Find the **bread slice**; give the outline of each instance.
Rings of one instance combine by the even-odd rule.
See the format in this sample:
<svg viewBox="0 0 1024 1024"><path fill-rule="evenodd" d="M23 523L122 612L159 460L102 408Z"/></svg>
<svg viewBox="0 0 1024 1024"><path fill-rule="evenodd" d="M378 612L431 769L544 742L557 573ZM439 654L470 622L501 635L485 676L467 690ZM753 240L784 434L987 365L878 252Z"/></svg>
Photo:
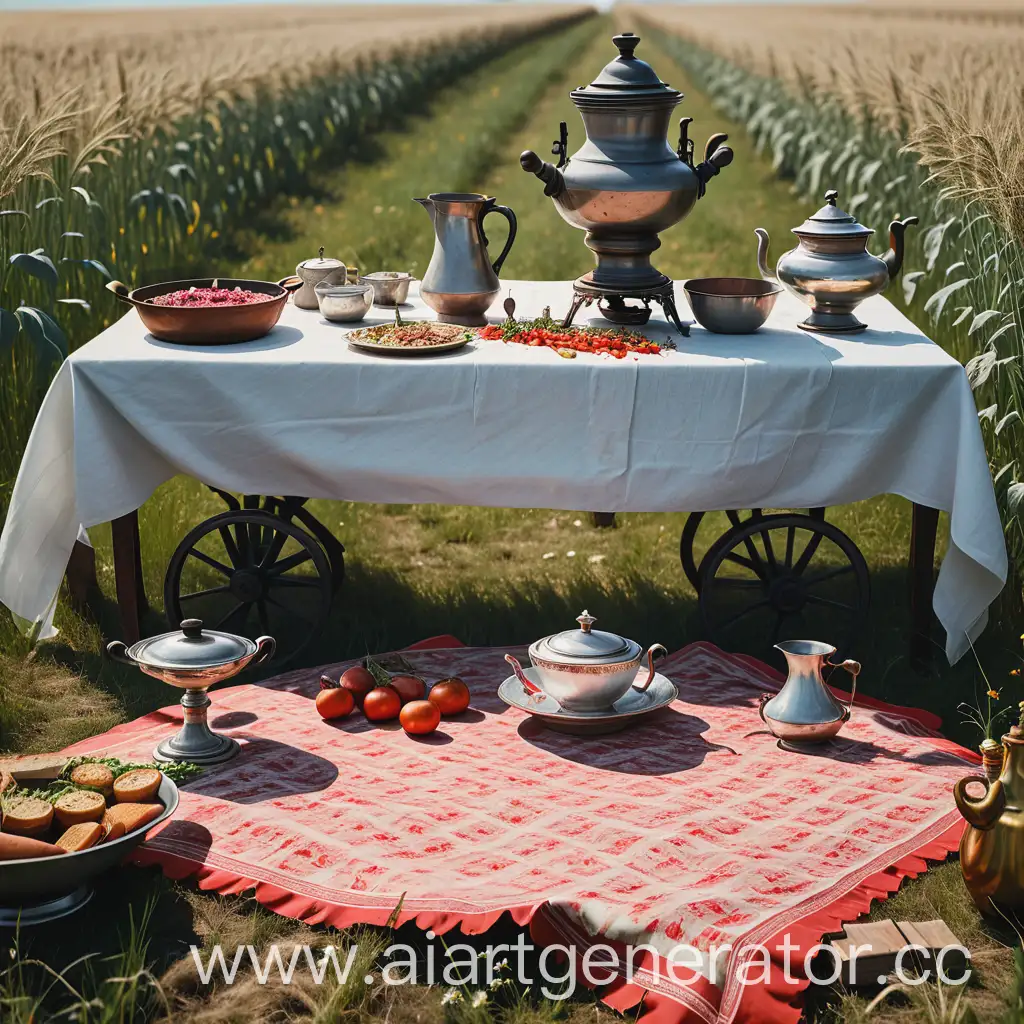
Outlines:
<svg viewBox="0 0 1024 1024"><path fill-rule="evenodd" d="M71 782L78 786L94 789L100 792L106 797L111 797L113 793L114 774L110 768L103 764L95 763L87 763L78 766L71 771L70 778Z"/></svg>
<svg viewBox="0 0 1024 1024"><path fill-rule="evenodd" d="M69 852L78 852L89 848L95 845L101 840L103 833L103 827L97 822L83 822L73 825L64 832L56 842L57 846Z"/></svg>
<svg viewBox="0 0 1024 1024"><path fill-rule="evenodd" d="M119 776L113 782L114 799L119 803L146 803L155 797L163 777L161 772L156 769L135 769Z"/></svg>
<svg viewBox="0 0 1024 1024"><path fill-rule="evenodd" d="M23 755L0 757L0 771L9 772L16 780L27 779L51 780L58 778L68 760L66 755L55 753Z"/></svg>
<svg viewBox="0 0 1024 1024"><path fill-rule="evenodd" d="M103 817L103 823L113 826L119 822L124 825L127 834L149 823L161 814L165 808L159 803L121 803L108 808Z"/></svg>
<svg viewBox="0 0 1024 1024"><path fill-rule="evenodd" d="M17 860L52 856L66 853L64 849L44 841L24 836L5 833L0 833L0 861Z"/></svg>
<svg viewBox="0 0 1024 1024"><path fill-rule="evenodd" d="M102 794L91 790L76 790L62 795L54 802L54 814L58 823L66 829L81 822L97 822L101 820L106 809L106 802Z"/></svg>
<svg viewBox="0 0 1024 1024"><path fill-rule="evenodd" d="M123 821L103 821L102 825L104 833L99 842L104 843L116 840L122 837L126 834L126 829Z"/></svg>
<svg viewBox="0 0 1024 1024"><path fill-rule="evenodd" d="M28 836L36 836L46 831L52 822L54 813L52 805L47 801L40 798L27 796L19 796L7 801L4 807L3 828L5 832Z"/></svg>

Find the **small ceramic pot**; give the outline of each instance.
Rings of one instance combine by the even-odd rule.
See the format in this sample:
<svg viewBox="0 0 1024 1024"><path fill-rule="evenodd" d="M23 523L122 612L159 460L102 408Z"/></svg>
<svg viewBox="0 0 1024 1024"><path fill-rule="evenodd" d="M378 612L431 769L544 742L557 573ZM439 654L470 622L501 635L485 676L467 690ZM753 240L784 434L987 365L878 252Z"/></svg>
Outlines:
<svg viewBox="0 0 1024 1024"><path fill-rule="evenodd" d="M317 284L324 283L344 285L347 279L347 270L345 264L339 260L324 257L324 248L320 246L318 258L307 260L297 265L296 274L303 283L294 296L294 304L299 308L318 311L319 305L315 290Z"/></svg>

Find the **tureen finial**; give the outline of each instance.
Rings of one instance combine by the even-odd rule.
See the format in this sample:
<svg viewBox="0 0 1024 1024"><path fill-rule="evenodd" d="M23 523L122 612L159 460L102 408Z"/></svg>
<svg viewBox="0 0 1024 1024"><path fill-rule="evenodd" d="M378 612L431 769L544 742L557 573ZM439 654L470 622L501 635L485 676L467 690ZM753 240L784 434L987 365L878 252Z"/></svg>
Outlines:
<svg viewBox="0 0 1024 1024"><path fill-rule="evenodd" d="M588 611L585 608L581 615L577 617L576 621L580 623L581 628L584 633L590 633L593 623L597 621L595 617L590 615Z"/></svg>
<svg viewBox="0 0 1024 1024"><path fill-rule="evenodd" d="M319 246L319 259L323 261L324 255L325 247L321 246L320 248Z"/></svg>
<svg viewBox="0 0 1024 1024"><path fill-rule="evenodd" d="M825 197L827 204L834 207L837 205L838 194L839 194L837 190L832 189L826 192Z"/></svg>

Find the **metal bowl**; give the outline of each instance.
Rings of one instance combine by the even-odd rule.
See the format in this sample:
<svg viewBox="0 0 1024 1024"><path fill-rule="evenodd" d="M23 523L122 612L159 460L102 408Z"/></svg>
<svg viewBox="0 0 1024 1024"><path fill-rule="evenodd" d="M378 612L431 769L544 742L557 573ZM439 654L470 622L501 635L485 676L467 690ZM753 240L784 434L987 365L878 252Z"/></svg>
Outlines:
<svg viewBox="0 0 1024 1024"><path fill-rule="evenodd" d="M144 325L155 338L167 342L191 345L216 345L240 343L264 337L276 325L291 293L299 289L302 283L296 276L276 283L243 279L193 279L146 286L129 291L121 282L110 282L105 286L123 301L136 307ZM232 306L180 307L159 305L152 301L155 297L191 287L206 288L216 286L226 288L235 288L267 294L267 301Z"/></svg>
<svg viewBox="0 0 1024 1024"><path fill-rule="evenodd" d="M765 323L783 289L780 285L758 279L738 278L705 278L688 280L684 287L690 307L697 322L711 332L723 334L743 334L755 332Z"/></svg>
<svg viewBox="0 0 1024 1024"><path fill-rule="evenodd" d="M314 288L320 311L327 320L339 322L355 322L363 319L373 304L375 291L373 284L365 283L338 285L319 282Z"/></svg>
<svg viewBox="0 0 1024 1024"><path fill-rule="evenodd" d="M47 857L5 861L0 870L0 926L6 924L8 915L17 915L21 909L44 903L62 904L89 884L96 876L120 864L151 830L175 812L179 802L178 788L165 774L156 795L164 805L164 811L149 824L122 837L82 851ZM89 893L86 888L85 894L70 906L75 910L88 899ZM38 920L60 916L52 912Z"/></svg>
<svg viewBox="0 0 1024 1024"><path fill-rule="evenodd" d="M395 306L403 304L407 301L412 275L404 272L382 271L361 276L358 281L362 284L372 284L374 289L374 303L381 306Z"/></svg>

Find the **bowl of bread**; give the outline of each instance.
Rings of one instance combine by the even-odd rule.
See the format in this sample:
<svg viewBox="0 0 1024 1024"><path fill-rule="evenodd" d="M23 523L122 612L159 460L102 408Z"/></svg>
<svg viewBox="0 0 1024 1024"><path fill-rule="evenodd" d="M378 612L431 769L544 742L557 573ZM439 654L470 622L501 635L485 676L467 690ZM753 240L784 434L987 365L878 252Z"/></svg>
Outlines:
<svg viewBox="0 0 1024 1024"><path fill-rule="evenodd" d="M97 875L121 863L152 829L174 813L179 801L177 785L160 766L127 764L112 758L49 759L45 756L0 760L0 926L37 923L74 912L92 896L90 884ZM177 775L186 766L174 765Z"/></svg>

